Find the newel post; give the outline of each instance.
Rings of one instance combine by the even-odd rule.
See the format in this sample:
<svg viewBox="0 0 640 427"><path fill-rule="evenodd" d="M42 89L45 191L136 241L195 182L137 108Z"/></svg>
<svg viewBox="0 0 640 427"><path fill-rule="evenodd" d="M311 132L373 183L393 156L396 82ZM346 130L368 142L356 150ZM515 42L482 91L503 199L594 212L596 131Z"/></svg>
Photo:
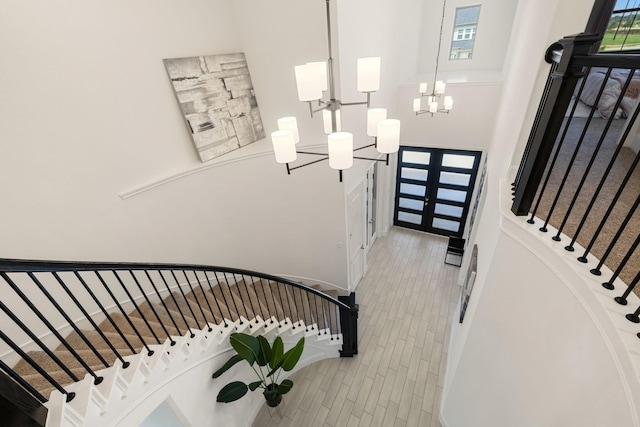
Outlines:
<svg viewBox="0 0 640 427"><path fill-rule="evenodd" d="M359 307L355 300L355 293L351 292L349 296L339 296L338 300L348 305L350 309L340 308L340 322L343 339L343 349L340 351L341 357L352 357L358 353L358 338L357 323Z"/></svg>
<svg viewBox="0 0 640 427"><path fill-rule="evenodd" d="M544 171L552 152L553 148L578 81L584 75L582 67L574 63L575 57L588 55L591 48L602 38L598 35L581 33L565 37L552 45L548 48L545 57L546 62L553 64L536 116L514 184L514 197L511 210L516 215L528 215Z"/></svg>

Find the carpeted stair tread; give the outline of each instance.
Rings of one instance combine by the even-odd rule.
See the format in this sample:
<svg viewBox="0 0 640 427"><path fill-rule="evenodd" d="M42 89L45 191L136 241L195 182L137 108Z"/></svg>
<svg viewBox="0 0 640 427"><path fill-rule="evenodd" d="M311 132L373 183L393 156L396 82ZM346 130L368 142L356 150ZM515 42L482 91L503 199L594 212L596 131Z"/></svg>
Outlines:
<svg viewBox="0 0 640 427"><path fill-rule="evenodd" d="M42 376L39 373L23 376L23 379L29 383L45 397L48 398L49 394L56 388ZM47 373L63 387L75 382L68 374L61 370L56 370ZM71 371L75 376L81 380L85 377L86 371L81 368L71 369Z"/></svg>
<svg viewBox="0 0 640 427"><path fill-rule="evenodd" d="M200 305L205 313L205 316L208 322L218 324L222 322L223 318L220 311L217 306L214 299L209 290L204 291L197 287L193 292L188 294L187 298L191 303Z"/></svg>
<svg viewBox="0 0 640 427"><path fill-rule="evenodd" d="M111 313L110 316L118 326L122 333L126 335L131 335L137 337L138 332L147 344L156 344L164 342L166 338L166 336L160 324L156 322L146 321L150 324L148 327L143 319L137 317L137 313L132 313L129 317L129 321L126 320L125 316L120 313ZM102 331L107 332L117 332L113 326L106 318L99 326ZM152 328L158 339L155 338L151 332L149 326ZM141 344L139 337L135 344Z"/></svg>
<svg viewBox="0 0 640 427"><path fill-rule="evenodd" d="M56 370L61 370L60 366L44 351L31 351L26 354L47 372L52 372ZM75 350L78 355L91 369L96 370L102 369L106 367L92 350ZM67 350L58 350L53 352L56 357L69 369L84 369L81 363ZM24 360L21 360L12 368L18 373L23 376L28 375L37 374L36 370ZM103 358L110 364L108 355L103 355Z"/></svg>
<svg viewBox="0 0 640 427"><path fill-rule="evenodd" d="M269 283L269 281L259 281L253 283L253 287L258 299L265 308L266 306L266 312L268 313L269 317L274 316L278 319L283 319L286 317L283 309L279 302L279 298L271 292L273 284Z"/></svg>
<svg viewBox="0 0 640 427"><path fill-rule="evenodd" d="M171 297L167 297L164 301L168 308L175 311L180 312L184 314L190 328L199 329L204 327L205 321L200 310L196 305L194 301L190 301L186 299L179 293L174 292Z"/></svg>
<svg viewBox="0 0 640 427"><path fill-rule="evenodd" d="M259 297L254 283L246 283L245 281L241 281L236 284L236 291L242 294L246 302L248 298L248 305L255 314L260 316L263 318L268 318L268 310Z"/></svg>
<svg viewBox="0 0 640 427"><path fill-rule="evenodd" d="M167 331L162 330L162 336L170 335L178 335L178 331L174 325L171 314L160 304L156 304L151 306L146 302L138 307L142 314L148 321L152 321L160 326L164 325ZM139 312L137 310L131 313L132 317L139 316ZM177 319L174 319L177 324Z"/></svg>

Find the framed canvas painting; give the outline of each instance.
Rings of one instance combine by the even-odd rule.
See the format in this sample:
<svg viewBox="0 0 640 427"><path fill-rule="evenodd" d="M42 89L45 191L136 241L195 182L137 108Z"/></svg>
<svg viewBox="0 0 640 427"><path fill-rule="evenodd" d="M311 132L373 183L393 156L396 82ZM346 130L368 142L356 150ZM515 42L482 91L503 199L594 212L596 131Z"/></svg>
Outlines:
<svg viewBox="0 0 640 427"><path fill-rule="evenodd" d="M252 83L244 53L226 54L168 59L163 60L178 102L194 144L202 162L210 160L264 138L265 134Z"/></svg>

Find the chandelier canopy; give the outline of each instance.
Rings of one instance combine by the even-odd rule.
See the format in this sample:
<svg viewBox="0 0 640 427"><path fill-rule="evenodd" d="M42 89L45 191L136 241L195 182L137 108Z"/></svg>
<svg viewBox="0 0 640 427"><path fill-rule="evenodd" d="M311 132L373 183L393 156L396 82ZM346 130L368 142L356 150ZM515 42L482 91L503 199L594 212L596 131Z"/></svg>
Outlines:
<svg viewBox="0 0 640 427"><path fill-rule="evenodd" d="M378 91L380 87L380 74L381 58L377 56L357 59L357 90L367 95L365 101L346 103L336 99L331 35L330 0L326 0L326 10L328 57L327 61L306 63L295 67L295 76L299 101L308 102L311 118L315 113L322 112L323 128L327 135L327 154L321 153L298 151L296 147L300 140L296 117L283 117L277 121L278 130L271 134L276 162L286 164L288 175L293 170L323 161L328 159L330 168L338 170L341 183L342 181L342 170L352 167L354 159L384 161L388 164L389 154L398 152L400 137L400 120L387 118L387 110L383 108L370 108L371 93ZM368 109L367 116L367 135L374 138L374 143L354 149L353 134L342 130L341 107L355 105L366 105ZM387 155L385 159L354 157L354 152L374 146L378 152ZM323 157L301 165L290 166L297 158L298 154L318 156Z"/></svg>

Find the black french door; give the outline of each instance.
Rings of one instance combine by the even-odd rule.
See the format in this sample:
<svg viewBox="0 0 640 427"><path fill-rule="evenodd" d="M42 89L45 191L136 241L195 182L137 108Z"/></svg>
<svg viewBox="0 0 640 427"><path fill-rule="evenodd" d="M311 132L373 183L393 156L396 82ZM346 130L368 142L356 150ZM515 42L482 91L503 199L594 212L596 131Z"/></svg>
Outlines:
<svg viewBox="0 0 640 427"><path fill-rule="evenodd" d="M461 237L463 233L477 173L481 152L475 151L440 149L403 146L399 149L394 219L395 225L436 234Z"/></svg>

